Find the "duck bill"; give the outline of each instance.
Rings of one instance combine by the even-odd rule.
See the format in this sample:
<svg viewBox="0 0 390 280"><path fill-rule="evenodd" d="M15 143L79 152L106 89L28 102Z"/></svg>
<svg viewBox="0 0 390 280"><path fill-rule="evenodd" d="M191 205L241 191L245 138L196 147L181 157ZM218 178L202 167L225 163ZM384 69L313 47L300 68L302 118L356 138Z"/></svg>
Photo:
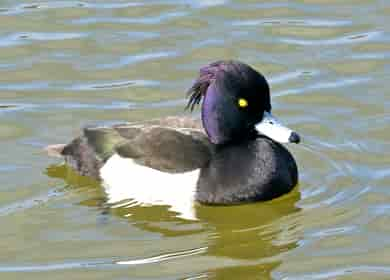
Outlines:
<svg viewBox="0 0 390 280"><path fill-rule="evenodd" d="M261 122L255 125L255 129L260 133L278 142L283 143L300 143L300 137L297 133L283 125L269 112L264 112L263 118Z"/></svg>

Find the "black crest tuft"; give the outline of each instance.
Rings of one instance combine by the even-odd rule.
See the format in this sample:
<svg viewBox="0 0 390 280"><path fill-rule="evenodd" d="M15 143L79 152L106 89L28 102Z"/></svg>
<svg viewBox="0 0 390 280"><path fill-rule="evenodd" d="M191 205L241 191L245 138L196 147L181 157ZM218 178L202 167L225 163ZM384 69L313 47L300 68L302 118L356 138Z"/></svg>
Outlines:
<svg viewBox="0 0 390 280"><path fill-rule="evenodd" d="M199 72L199 76L195 81L192 87L187 92L187 96L189 99L185 109L190 109L192 112L196 105L200 104L201 100L205 96L210 85L215 82L226 88L225 91L238 92L246 92L257 98L258 104L262 104L264 108L258 108L268 111L271 109L269 94L269 87L265 77L248 65L239 61L229 60L222 60L210 64L201 68ZM262 92L262 95L257 94Z"/></svg>
<svg viewBox="0 0 390 280"><path fill-rule="evenodd" d="M218 72L226 70L228 66L231 62L227 61L218 61L201 68L199 72L199 77L194 83L192 87L187 91L187 96L189 99L185 109L190 109L192 112L196 105L200 104L202 97L204 97L210 84L215 81Z"/></svg>

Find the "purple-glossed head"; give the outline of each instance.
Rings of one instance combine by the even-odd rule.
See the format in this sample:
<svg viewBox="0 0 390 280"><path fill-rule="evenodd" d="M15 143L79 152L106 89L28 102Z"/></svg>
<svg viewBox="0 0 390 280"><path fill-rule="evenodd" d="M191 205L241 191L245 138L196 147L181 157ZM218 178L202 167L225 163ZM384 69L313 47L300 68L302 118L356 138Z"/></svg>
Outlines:
<svg viewBox="0 0 390 280"><path fill-rule="evenodd" d="M187 108L193 109L203 98L202 109L202 122L205 130L211 142L215 144L224 144L230 142L241 141L255 136L259 133L263 134L279 142L299 142L299 138L298 134L281 125L271 114L271 108L269 87L265 78L258 72L246 64L236 61L218 61L200 69L200 75L188 92L189 98Z"/></svg>

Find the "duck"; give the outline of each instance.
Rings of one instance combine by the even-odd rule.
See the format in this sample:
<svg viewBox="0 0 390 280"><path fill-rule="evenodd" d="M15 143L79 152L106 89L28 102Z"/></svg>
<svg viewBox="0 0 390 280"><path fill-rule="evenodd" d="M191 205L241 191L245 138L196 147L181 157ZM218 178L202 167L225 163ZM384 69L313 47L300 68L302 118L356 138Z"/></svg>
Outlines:
<svg viewBox="0 0 390 280"><path fill-rule="evenodd" d="M201 68L197 77L187 93L188 102L184 108L192 112L199 104L200 108L200 118L187 115L183 116L174 116L146 121L103 126L85 127L79 136L66 145L53 145L46 147L49 154L63 157L66 164L81 175L91 177L102 182L111 204L126 200L145 205L167 205L175 212L184 217L194 217L194 203L210 205L233 205L274 199L290 192L298 182L298 169L295 159L283 144L300 142L300 135L282 124L272 113L269 83L262 74L247 64L236 60L221 60L209 64Z"/></svg>

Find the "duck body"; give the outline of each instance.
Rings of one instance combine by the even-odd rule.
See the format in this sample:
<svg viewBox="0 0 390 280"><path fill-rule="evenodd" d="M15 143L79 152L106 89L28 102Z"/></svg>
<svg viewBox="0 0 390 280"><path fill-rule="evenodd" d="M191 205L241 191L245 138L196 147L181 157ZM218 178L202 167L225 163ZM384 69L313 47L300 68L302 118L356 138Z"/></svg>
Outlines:
<svg viewBox="0 0 390 280"><path fill-rule="evenodd" d="M258 137L258 138L233 145L217 148L208 164L201 169L197 187L196 197L199 202L210 204L230 204L252 202L272 199L287 193L297 184L298 178L298 174L296 162L288 150L281 145L266 137Z"/></svg>
<svg viewBox="0 0 390 280"><path fill-rule="evenodd" d="M195 187L194 195L195 200L207 204L233 204L272 199L290 191L296 185L298 178L297 165L290 152L280 144L266 137L260 136L242 142L219 146L214 144L209 141L206 134L201 130L199 121L186 117L169 117L167 118L143 123L123 124L110 127L95 127L85 128L82 135L64 147L61 153L67 164L84 176L93 177L110 185L112 180L124 182L127 188L133 188L137 184L141 184L145 190L146 185L151 187L150 193L165 186L158 186L159 182L155 180L148 184L148 179L162 173L169 175L182 174L194 171L200 171L197 177L190 176L189 186L181 186L182 189ZM118 159L122 159L125 169L117 165ZM135 175L140 172L144 166L144 177ZM114 173L106 169L117 169ZM168 179L176 176L167 176ZM113 165L113 159L117 159ZM127 160L131 160L131 164Z"/></svg>
<svg viewBox="0 0 390 280"><path fill-rule="evenodd" d="M175 211L184 213L188 203L196 201L207 204L234 204L272 199L288 192L298 183L298 172L296 162L288 150L278 142L299 142L299 136L294 132L284 127L272 117L268 85L264 77L248 65L235 61L219 61L202 68L199 77L189 91L189 101L187 107L191 109L203 100L201 120L188 117L171 117L139 123L117 125L110 127L89 127L84 129L82 135L58 150L68 164L82 175L102 180L107 192L116 193L108 196L114 201L119 201L119 194L127 194L128 198L151 204L174 205L174 200L181 200L181 206L174 208ZM164 194L159 198L158 193Z"/></svg>

